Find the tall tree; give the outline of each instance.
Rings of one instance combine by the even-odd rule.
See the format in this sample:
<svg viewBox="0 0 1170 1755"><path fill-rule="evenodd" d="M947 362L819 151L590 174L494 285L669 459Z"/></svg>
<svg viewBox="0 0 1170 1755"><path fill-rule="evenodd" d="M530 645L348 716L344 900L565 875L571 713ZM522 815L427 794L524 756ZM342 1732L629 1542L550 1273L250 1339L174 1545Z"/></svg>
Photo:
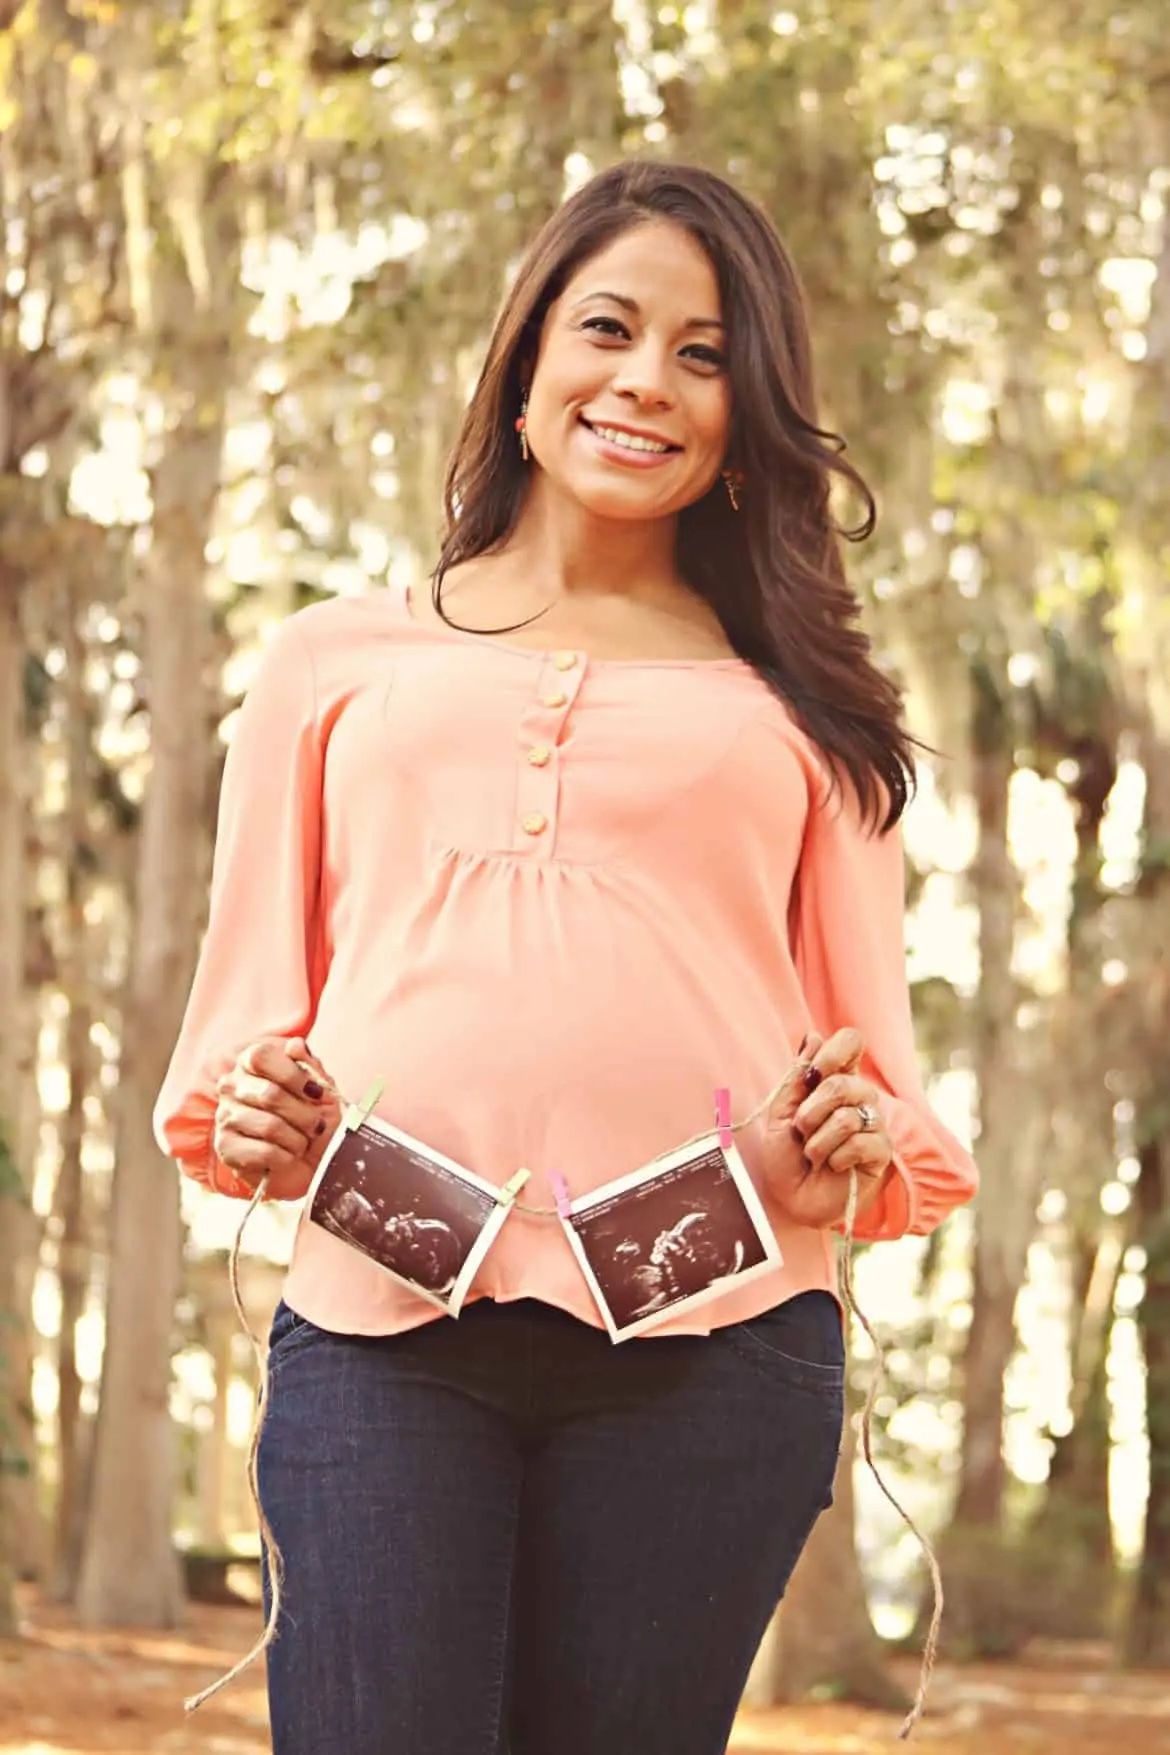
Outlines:
<svg viewBox="0 0 1170 1755"><path fill-rule="evenodd" d="M2 1579L15 1565L27 1570L38 1561L41 1546L30 1388L30 1301L41 1233L31 1207L34 1151L39 984L45 978L40 931L33 930L28 860L38 763L32 758L36 725L31 684L43 685L44 673L34 662L42 617L32 586L52 586L69 559L58 521L62 460L71 454L102 304L100 278L74 302L67 289L76 284L81 263L92 276L103 261L96 205L78 207L74 192L90 179L86 145L74 124L72 68L29 7L0 41L0 539L0 1009L6 1025L0 1033L0 1469L0 1626L11 1624L10 1598Z"/></svg>
<svg viewBox="0 0 1170 1755"><path fill-rule="evenodd" d="M855 1543L854 1473L856 1444L853 1422L847 1420L831 1507L821 1515L795 1569L779 1614L770 1699L796 1702L817 1692L891 1710L905 1710L911 1701L887 1668L885 1650L871 1623Z"/></svg>
<svg viewBox="0 0 1170 1755"><path fill-rule="evenodd" d="M1144 687L1141 745L1146 788L1139 894L1144 906L1137 970L1148 1060L1138 1079L1137 1115L1139 1240L1146 1254L1145 1291L1138 1317L1146 1372L1149 1483L1142 1553L1122 1645L1130 1662L1159 1665L1170 1661L1170 1350L1170 1058L1170 980L1165 949L1170 940L1170 650L1163 615L1142 626L1140 641L1127 653ZM1143 439L1141 480L1135 486L1133 514L1141 526L1134 534L1142 559L1133 581L1146 607L1164 607L1164 558L1170 550L1170 464L1170 221L1163 216L1161 245L1152 289L1146 353L1139 390L1138 429ZM1157 135L1162 167L1170 154L1170 138L1163 127Z"/></svg>
<svg viewBox="0 0 1170 1755"><path fill-rule="evenodd" d="M170 1405L172 1320L179 1282L181 1236L177 1180L161 1172L150 1115L181 1016L197 948L207 859L205 826L211 766L210 610L205 591L206 555L219 488L226 404L240 319L236 193L217 160L224 124L214 105L224 73L215 19L195 14L180 35L181 70L154 67L156 45L150 20L138 19L122 42L118 80L129 290L145 376L168 414L151 474L151 542L136 583L135 597L151 726L152 767L141 819L136 880L135 931L123 1018L116 1166L111 1217L106 1339L89 1511L77 1590L78 1613L89 1624L175 1625L181 1615L180 1573L172 1539L176 1460ZM199 140L172 153L161 177L155 143L165 138L163 105L186 80L186 101L201 104L211 149Z"/></svg>

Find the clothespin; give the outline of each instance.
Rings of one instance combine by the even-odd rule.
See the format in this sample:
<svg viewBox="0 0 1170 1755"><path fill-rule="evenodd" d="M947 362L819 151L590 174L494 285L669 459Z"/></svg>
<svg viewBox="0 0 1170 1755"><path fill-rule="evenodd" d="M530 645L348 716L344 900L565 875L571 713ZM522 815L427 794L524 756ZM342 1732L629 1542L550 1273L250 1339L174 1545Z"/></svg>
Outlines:
<svg viewBox="0 0 1170 1755"><path fill-rule="evenodd" d="M343 1123L348 1132L355 1130L365 1122L384 1089L384 1081L376 1080L369 1088L359 1103L348 1104L343 1117Z"/></svg>
<svg viewBox="0 0 1170 1755"><path fill-rule="evenodd" d="M715 1121L721 1148L728 1149L732 1146L731 1100L730 1088L725 1087L716 1088L714 1095L715 1105Z"/></svg>
<svg viewBox="0 0 1170 1755"><path fill-rule="evenodd" d="M521 1168L499 1189L497 1199L500 1204L510 1205L530 1178L531 1172L525 1168Z"/></svg>
<svg viewBox="0 0 1170 1755"><path fill-rule="evenodd" d="M548 1177L553 1190L558 1215L564 1220L568 1220L570 1216L571 1198L567 1183L563 1175L558 1172L554 1172Z"/></svg>

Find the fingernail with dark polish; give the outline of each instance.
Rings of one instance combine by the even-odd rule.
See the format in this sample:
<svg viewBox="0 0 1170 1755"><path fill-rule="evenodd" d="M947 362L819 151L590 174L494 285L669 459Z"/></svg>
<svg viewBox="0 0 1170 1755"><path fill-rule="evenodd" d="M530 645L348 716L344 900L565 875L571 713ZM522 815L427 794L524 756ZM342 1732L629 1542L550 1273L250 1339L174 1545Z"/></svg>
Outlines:
<svg viewBox="0 0 1170 1755"><path fill-rule="evenodd" d="M315 1080L307 1080L304 1089L304 1094L312 1100L320 1100L324 1095L324 1088Z"/></svg>
<svg viewBox="0 0 1170 1755"><path fill-rule="evenodd" d="M816 1089L821 1082L823 1076L819 1069L810 1065L805 1071L803 1076L806 1087L810 1092Z"/></svg>
<svg viewBox="0 0 1170 1755"><path fill-rule="evenodd" d="M316 1123L315 1130L315 1134L319 1136L325 1130L326 1124L325 1120L322 1118Z"/></svg>

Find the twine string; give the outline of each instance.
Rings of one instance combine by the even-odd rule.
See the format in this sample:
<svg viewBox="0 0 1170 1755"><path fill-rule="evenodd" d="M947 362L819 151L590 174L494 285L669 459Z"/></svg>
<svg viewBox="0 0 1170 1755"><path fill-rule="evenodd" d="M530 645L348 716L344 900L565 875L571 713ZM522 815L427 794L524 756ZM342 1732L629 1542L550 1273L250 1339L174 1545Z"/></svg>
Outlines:
<svg viewBox="0 0 1170 1755"><path fill-rule="evenodd" d="M941 1571L932 1542L894 1494L877 1466L872 1449L873 1414L878 1393L885 1379L886 1365L885 1349L856 1298L853 1279L853 1246L859 1191L858 1172L854 1169L849 1172L849 1185L844 1222L844 1241L840 1259L841 1287L847 1308L860 1324L872 1345L874 1357L860 1422L863 1458L881 1492L916 1538L927 1562L931 1580L933 1599L932 1613L921 1659L918 1684L913 1703L898 1732L898 1740L907 1739L924 1710L927 1693L936 1658L944 1603L944 1592Z"/></svg>
<svg viewBox="0 0 1170 1755"><path fill-rule="evenodd" d="M916 1538L929 1567L933 1596L933 1610L921 1660L919 1680L913 1704L899 1730L898 1740L906 1740L923 1712L936 1657L944 1602L942 1575L932 1543L885 1482L871 1450L875 1401L885 1378L887 1353L856 1298L853 1277L853 1250L859 1195L859 1174L851 1168L843 1226L843 1247L840 1258L840 1283L846 1307L865 1332L873 1349L873 1362L860 1424L863 1457L881 1492ZM250 1326L240 1290L240 1256L243 1237L250 1218L265 1197L269 1183L266 1175L259 1183L242 1216L229 1254L229 1282L237 1317L255 1355L259 1385L247 1457L247 1478L258 1524L269 1580L269 1607L263 1631L248 1653L213 1683L184 1701L185 1712L191 1713L235 1679L271 1646L276 1636L283 1593L284 1560L262 1505L258 1485L258 1452L271 1387L265 1346ZM730 1125L733 1132L746 1128L768 1108L784 1086L780 1084L748 1116ZM542 1216L558 1216L557 1208L525 1203L514 1197L512 1205ZM714 1130L708 1129L656 1156L651 1163L706 1138ZM309 1069L319 1081L320 1069Z"/></svg>
<svg viewBox="0 0 1170 1755"><path fill-rule="evenodd" d="M241 1674L273 1641L280 1612L284 1571L283 1557L262 1505L258 1485L258 1453L263 1424L269 1398L269 1375L266 1348L250 1324L242 1298L239 1275L241 1246L245 1230L252 1215L266 1195L269 1179L266 1174L260 1181L240 1220L229 1256L229 1283L237 1318L253 1349L257 1368L259 1388L249 1441L247 1460L247 1480L256 1515L269 1577L270 1606L262 1633L248 1653L213 1683L184 1701L185 1712L191 1713Z"/></svg>

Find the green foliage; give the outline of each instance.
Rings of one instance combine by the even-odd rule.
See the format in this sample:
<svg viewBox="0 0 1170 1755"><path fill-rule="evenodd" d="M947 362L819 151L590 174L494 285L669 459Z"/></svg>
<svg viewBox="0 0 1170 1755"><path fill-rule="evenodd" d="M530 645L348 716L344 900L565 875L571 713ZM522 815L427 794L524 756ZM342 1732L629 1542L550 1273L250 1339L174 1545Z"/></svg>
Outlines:
<svg viewBox="0 0 1170 1755"><path fill-rule="evenodd" d="M940 1557L948 1590L948 1614L944 1623L943 1650L957 1659L1008 1659L1018 1656L1040 1625L1048 1637L1101 1638L1111 1634L1120 1605L1120 1582L1111 1566L1089 1564L1081 1547L1064 1541L1057 1530L1043 1541L1005 1535L998 1530L953 1526L948 1530Z"/></svg>
<svg viewBox="0 0 1170 1755"><path fill-rule="evenodd" d="M971 742L973 751L981 755L995 755L1012 748L1014 741L1010 696L1006 687L1006 677L1001 667L993 664L986 654L982 653L971 663L970 674L972 693Z"/></svg>
<svg viewBox="0 0 1170 1755"><path fill-rule="evenodd" d="M1142 840L1140 881L1149 887L1170 875L1170 833L1160 833L1156 831L1146 833Z"/></svg>
<svg viewBox="0 0 1170 1755"><path fill-rule="evenodd" d="M0 1203L16 1202L27 1204L27 1196L24 1181L10 1142L10 1129L4 1117L0 1116Z"/></svg>
<svg viewBox="0 0 1170 1755"><path fill-rule="evenodd" d="M932 976L910 983L916 1042L920 1055L927 1065L941 1072L953 1064L956 1053L970 1036L971 1004L952 982L938 976Z"/></svg>

